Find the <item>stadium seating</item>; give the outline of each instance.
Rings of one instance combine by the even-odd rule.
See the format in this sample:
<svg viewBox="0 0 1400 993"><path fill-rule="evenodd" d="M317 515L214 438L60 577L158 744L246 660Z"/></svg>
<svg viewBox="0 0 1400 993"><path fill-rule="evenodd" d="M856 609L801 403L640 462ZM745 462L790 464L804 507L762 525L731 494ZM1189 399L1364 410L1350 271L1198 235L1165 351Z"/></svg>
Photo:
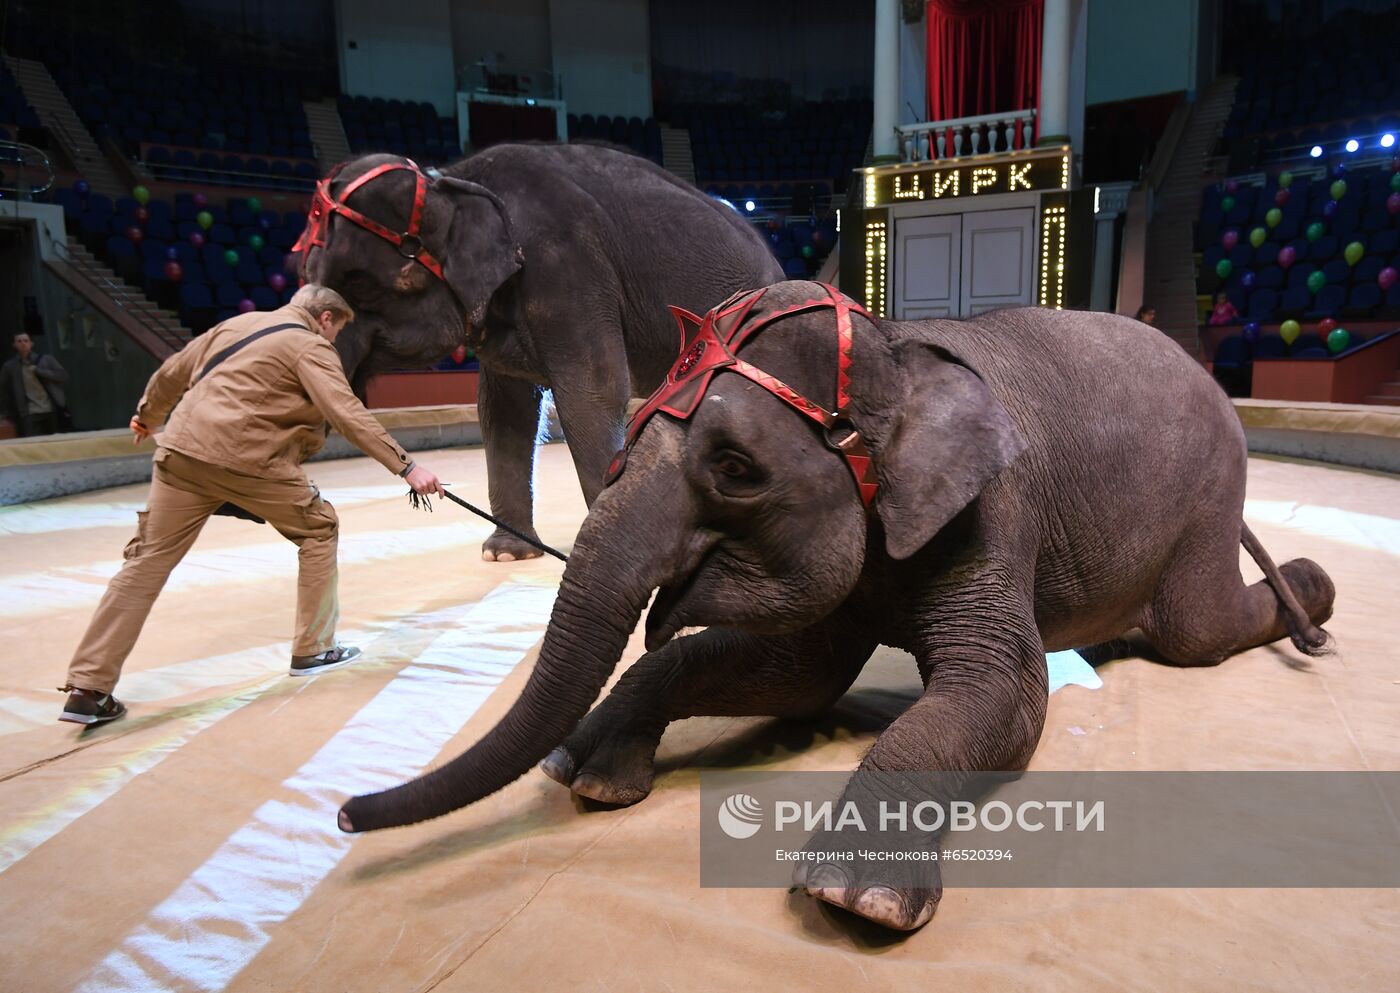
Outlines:
<svg viewBox="0 0 1400 993"><path fill-rule="evenodd" d="M421 165L441 165L461 157L462 151L455 119L438 116L432 104L426 102L418 103L361 96L340 96L338 100L338 109L349 146L354 153L389 152L411 157Z"/></svg>

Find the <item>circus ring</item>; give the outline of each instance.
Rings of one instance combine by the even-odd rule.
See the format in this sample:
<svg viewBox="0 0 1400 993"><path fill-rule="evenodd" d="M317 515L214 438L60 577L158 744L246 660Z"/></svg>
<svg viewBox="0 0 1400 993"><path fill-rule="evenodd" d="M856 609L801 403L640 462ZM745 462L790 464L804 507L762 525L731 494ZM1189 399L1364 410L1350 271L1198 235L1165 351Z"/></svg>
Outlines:
<svg viewBox="0 0 1400 993"><path fill-rule="evenodd" d="M948 889L933 923L911 936L890 936L798 893L699 887L699 772L710 768L848 769L919 688L909 657L883 648L829 717L816 723L696 718L666 732L654 794L632 809L589 809L537 772L454 816L404 829L351 838L337 832L333 813L343 796L396 781L468 747L503 714L529 674L563 569L553 558L489 566L478 559L489 525L453 507L416 513L375 462L348 458L313 465L311 474L341 514L342 637L366 648L362 662L310 680L285 679L296 550L264 527L215 517L160 599L120 685L129 718L88 732L55 722L64 665L119 557L146 489L139 482L0 508L5 659L0 678L0 987L8 991L754 989L757 981L783 989L1117 990L1390 988L1400 974L1400 895L1389 889ZM1386 472L1259 453L1251 458L1246 520L1277 559L1313 557L1337 583L1336 656L1308 661L1284 643L1247 652L1214 669L1178 670L1125 658L1054 692L1034 768L1151 770L1400 769L1397 567L1400 562L1400 477ZM1400 446L1400 417L1380 410L1242 404L1253 445L1293 455L1385 466ZM541 448L536 517L540 536L567 552L585 512L566 447ZM422 457L463 495L484 503L484 453L460 441L461 412L416 412L417 427L449 433ZM91 437L87 459L120 458ZM643 651L634 636L619 672Z"/></svg>

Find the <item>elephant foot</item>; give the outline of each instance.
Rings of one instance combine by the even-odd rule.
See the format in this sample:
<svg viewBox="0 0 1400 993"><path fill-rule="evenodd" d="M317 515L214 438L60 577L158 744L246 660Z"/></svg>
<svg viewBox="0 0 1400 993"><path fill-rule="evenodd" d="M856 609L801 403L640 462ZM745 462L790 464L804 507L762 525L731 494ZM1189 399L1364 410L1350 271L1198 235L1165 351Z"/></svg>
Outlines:
<svg viewBox="0 0 1400 993"><path fill-rule="evenodd" d="M811 896L892 930L911 931L921 927L932 918L942 895L941 875L935 864L920 867L918 885L895 885L872 878L859 878L859 865L840 866L830 863L802 863L794 870L794 883L802 888ZM824 850L808 845L808 851Z"/></svg>
<svg viewBox="0 0 1400 993"><path fill-rule="evenodd" d="M510 562L541 557L543 552L505 531L498 528L482 545L482 560L489 562ZM532 529L521 529L533 538L537 537Z"/></svg>
<svg viewBox="0 0 1400 993"><path fill-rule="evenodd" d="M619 736L615 739L606 739L590 746L571 739L553 750L540 764L540 768L550 779L569 788L574 794L612 805L629 806L643 800L652 790L654 775L653 761L656 742L642 737Z"/></svg>

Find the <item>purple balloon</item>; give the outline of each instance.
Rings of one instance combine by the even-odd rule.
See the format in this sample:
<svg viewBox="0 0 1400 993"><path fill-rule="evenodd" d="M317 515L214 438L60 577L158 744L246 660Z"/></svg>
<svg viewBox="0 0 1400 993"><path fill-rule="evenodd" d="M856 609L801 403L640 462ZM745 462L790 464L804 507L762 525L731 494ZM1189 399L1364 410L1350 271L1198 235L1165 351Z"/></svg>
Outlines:
<svg viewBox="0 0 1400 993"><path fill-rule="evenodd" d="M285 276L277 272L273 272L268 278L268 285L276 292L280 293L287 287L287 281Z"/></svg>
<svg viewBox="0 0 1400 993"><path fill-rule="evenodd" d="M1258 322L1250 321L1243 326L1243 336L1245 340L1252 343L1257 341L1260 336L1260 326Z"/></svg>
<svg viewBox="0 0 1400 993"><path fill-rule="evenodd" d="M1241 278L1241 284L1244 289L1252 289L1256 282L1256 274L1252 271L1246 271Z"/></svg>
<svg viewBox="0 0 1400 993"><path fill-rule="evenodd" d="M190 234L189 239L190 243L196 248L202 247L205 243L205 238L202 232L198 231L195 231Z"/></svg>
<svg viewBox="0 0 1400 993"><path fill-rule="evenodd" d="M165 255L166 259L174 261L179 259L179 254L177 250L174 246L171 246L166 248Z"/></svg>
<svg viewBox="0 0 1400 993"><path fill-rule="evenodd" d="M256 310L256 305L251 299L243 298L238 305L238 309L240 313L247 313Z"/></svg>
<svg viewBox="0 0 1400 993"><path fill-rule="evenodd" d="M193 204L197 209L202 210L206 208L208 203L207 197L202 193L195 193L192 198Z"/></svg>
<svg viewBox="0 0 1400 993"><path fill-rule="evenodd" d="M1334 218L1338 208L1338 201L1329 199L1323 208L1323 216L1329 220Z"/></svg>
<svg viewBox="0 0 1400 993"><path fill-rule="evenodd" d="M1395 215L1400 212L1400 192L1394 192L1389 195L1386 202L1386 206L1388 211L1391 215Z"/></svg>
<svg viewBox="0 0 1400 993"><path fill-rule="evenodd" d="M1296 261L1296 250L1290 245L1282 248L1278 253L1277 262L1279 266L1285 269L1289 268Z"/></svg>
<svg viewBox="0 0 1400 993"><path fill-rule="evenodd" d="M1377 280L1378 284L1382 290L1388 291L1400 279L1400 275L1394 267L1387 266L1378 273Z"/></svg>
<svg viewBox="0 0 1400 993"><path fill-rule="evenodd" d="M1222 245L1228 251L1233 249L1238 244L1239 238L1239 230L1232 228L1225 230L1222 236Z"/></svg>
<svg viewBox="0 0 1400 993"><path fill-rule="evenodd" d="M1231 179L1225 183L1225 191L1233 196L1238 190L1238 184L1237 180Z"/></svg>

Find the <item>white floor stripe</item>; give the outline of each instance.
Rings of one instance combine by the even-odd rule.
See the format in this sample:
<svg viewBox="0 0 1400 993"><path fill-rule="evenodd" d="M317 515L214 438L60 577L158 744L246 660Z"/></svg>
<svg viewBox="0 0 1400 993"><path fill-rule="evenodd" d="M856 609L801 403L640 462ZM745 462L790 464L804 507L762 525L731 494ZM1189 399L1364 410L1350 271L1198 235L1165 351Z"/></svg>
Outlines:
<svg viewBox="0 0 1400 993"><path fill-rule="evenodd" d="M84 565L18 574L0 578L0 619L39 615L64 610L96 606L109 579L120 569L120 558ZM290 542L280 538L235 548L200 550L198 544L173 571L164 590L173 592L242 583L262 583L282 576L295 576L297 569L297 548ZM340 569L378 561L472 545L484 539L492 530L486 522L459 521L439 526L342 534L337 551Z"/></svg>
<svg viewBox="0 0 1400 993"><path fill-rule="evenodd" d="M460 628L446 632L408 666L282 786L289 794L265 804L107 957L80 989L84 993L152 993L169 990L221 991L271 940L271 929L292 914L347 853L353 840L336 829L335 812L345 796L394 784L423 770L540 638L555 597L554 586L502 585L473 607Z"/></svg>
<svg viewBox="0 0 1400 993"><path fill-rule="evenodd" d="M1377 550L1400 558L1400 519L1292 502L1248 499L1245 503L1246 520L1255 520L1295 530L1328 540L1363 548ZM1292 557L1285 555L1277 560L1282 561Z"/></svg>

